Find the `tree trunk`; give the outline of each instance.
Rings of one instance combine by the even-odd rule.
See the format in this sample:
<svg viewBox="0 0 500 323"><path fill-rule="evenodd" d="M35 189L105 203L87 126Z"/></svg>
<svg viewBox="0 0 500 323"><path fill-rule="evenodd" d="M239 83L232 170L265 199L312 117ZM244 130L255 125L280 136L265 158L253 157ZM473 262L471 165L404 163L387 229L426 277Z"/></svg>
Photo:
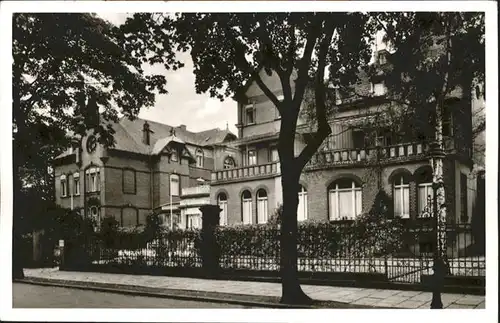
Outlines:
<svg viewBox="0 0 500 323"><path fill-rule="evenodd" d="M14 186L13 195L14 199L13 208L13 217L12 240L12 279L20 279L24 278L23 265L23 260L22 239L21 226L22 226L19 212L18 207L22 201L20 201L21 185L19 178L17 175L17 168L14 163Z"/></svg>
<svg viewBox="0 0 500 323"><path fill-rule="evenodd" d="M281 222L280 260L282 283L282 293L281 302L288 304L310 304L313 300L305 294L301 288L298 277L297 259L298 261L297 244L298 227L297 222L298 192L300 172L289 167L284 166L282 170L283 204L283 212Z"/></svg>

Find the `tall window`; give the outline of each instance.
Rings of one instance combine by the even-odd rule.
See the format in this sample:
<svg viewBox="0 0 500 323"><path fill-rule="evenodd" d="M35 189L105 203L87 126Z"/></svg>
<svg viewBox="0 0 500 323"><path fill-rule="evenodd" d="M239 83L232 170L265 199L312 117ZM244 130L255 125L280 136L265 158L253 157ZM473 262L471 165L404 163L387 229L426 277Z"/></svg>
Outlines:
<svg viewBox="0 0 500 323"><path fill-rule="evenodd" d="M272 147L270 150L270 161L273 162L277 162L279 161L279 157L278 148L276 147Z"/></svg>
<svg viewBox="0 0 500 323"><path fill-rule="evenodd" d="M226 169L234 168L236 165L235 160L231 157L229 156L225 158L223 168Z"/></svg>
<svg viewBox="0 0 500 323"><path fill-rule="evenodd" d="M394 179L393 184L393 191L394 211L394 215L403 218L409 218L409 192L410 188L408 176L403 175L399 175Z"/></svg>
<svg viewBox="0 0 500 323"><path fill-rule="evenodd" d="M252 224L252 197L250 192L246 190L242 194L242 218L243 224Z"/></svg>
<svg viewBox="0 0 500 323"><path fill-rule="evenodd" d="M136 192L136 175L135 170L131 169L124 169L122 175L123 189L123 193L128 194L135 194Z"/></svg>
<svg viewBox="0 0 500 323"><path fill-rule="evenodd" d="M68 189L66 175L61 175L60 178L61 195L62 197L66 197L68 194Z"/></svg>
<svg viewBox="0 0 500 323"><path fill-rule="evenodd" d="M220 214L220 218L219 225L222 226L227 225L228 223L227 204L227 195L224 193L220 193L217 198L217 203L220 209L222 210Z"/></svg>
<svg viewBox="0 0 500 323"><path fill-rule="evenodd" d="M170 191L172 196L179 196L179 190L180 192L179 185L179 176L175 174L171 174L170 177Z"/></svg>
<svg viewBox="0 0 500 323"><path fill-rule="evenodd" d="M80 183L79 174L78 172L73 174L73 182L74 180L73 187L73 192L76 196L80 195Z"/></svg>
<svg viewBox="0 0 500 323"><path fill-rule="evenodd" d="M254 124L255 122L255 108L253 104L245 106L245 113L246 123L247 125Z"/></svg>
<svg viewBox="0 0 500 323"><path fill-rule="evenodd" d="M202 168L204 164L203 161L204 158L203 151L200 149L199 148L196 152L196 161L197 167Z"/></svg>
<svg viewBox="0 0 500 323"><path fill-rule="evenodd" d="M257 163L257 155L256 150L249 150L248 153L248 164L249 166L258 164Z"/></svg>
<svg viewBox="0 0 500 323"><path fill-rule="evenodd" d="M460 221L463 222L468 222L468 211L467 190L467 177L466 175L461 173L460 176L460 208L461 206L460 213Z"/></svg>
<svg viewBox="0 0 500 323"><path fill-rule="evenodd" d="M202 224L201 223L201 216L198 214L187 214L187 228L190 229L197 229L201 228Z"/></svg>
<svg viewBox="0 0 500 323"><path fill-rule="evenodd" d="M329 186L329 208L330 220L349 220L353 219L362 212L362 187L357 183L348 179L342 179L336 181Z"/></svg>
<svg viewBox="0 0 500 323"><path fill-rule="evenodd" d="M268 219L268 201L267 192L263 189L259 189L257 192L257 219L258 223L267 223Z"/></svg>
<svg viewBox="0 0 500 323"><path fill-rule="evenodd" d="M418 198L418 213L419 217L430 217L432 214L432 201L433 197L432 178L432 172L430 169L422 172L418 173L416 177L418 185L418 190L417 194Z"/></svg>
<svg viewBox="0 0 500 323"><path fill-rule="evenodd" d="M298 218L298 221L303 221L307 219L308 215L307 191L302 185L301 185L300 188L298 195L299 199L298 210L297 214Z"/></svg>
<svg viewBox="0 0 500 323"><path fill-rule="evenodd" d="M89 192L96 192L100 191L100 172L99 168L95 167L93 167L86 170L86 191Z"/></svg>

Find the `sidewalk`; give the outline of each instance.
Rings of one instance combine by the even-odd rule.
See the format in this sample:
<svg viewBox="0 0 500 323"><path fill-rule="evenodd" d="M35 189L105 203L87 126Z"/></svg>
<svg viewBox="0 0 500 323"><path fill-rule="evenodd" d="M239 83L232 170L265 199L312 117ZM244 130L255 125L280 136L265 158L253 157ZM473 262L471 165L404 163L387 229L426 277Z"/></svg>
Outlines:
<svg viewBox="0 0 500 323"><path fill-rule="evenodd" d="M281 285L277 283L214 280L176 277L94 273L60 271L56 268L49 269L44 268L40 269L24 269L26 278L73 282L81 284L85 283L89 284L96 283L104 286L121 285L133 287L184 291L192 294L203 295L203 293L216 293L249 297L269 297L275 298L281 296ZM319 301L342 302L346 307L363 306L392 308L423 309L429 309L432 296L431 292L391 290L355 288L351 287L341 287L302 285L303 290L312 298ZM464 309L485 308L485 296L457 294L442 294L443 307L451 309Z"/></svg>

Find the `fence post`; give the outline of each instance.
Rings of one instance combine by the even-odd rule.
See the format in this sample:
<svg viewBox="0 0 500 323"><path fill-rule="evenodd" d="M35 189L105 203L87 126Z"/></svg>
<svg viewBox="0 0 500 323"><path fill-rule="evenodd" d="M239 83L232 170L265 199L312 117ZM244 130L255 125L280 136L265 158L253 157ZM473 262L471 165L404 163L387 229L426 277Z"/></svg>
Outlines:
<svg viewBox="0 0 500 323"><path fill-rule="evenodd" d="M202 213L202 218L201 241L200 251L202 259L202 267L205 275L209 277L217 276L219 269L219 248L215 236L215 229L219 223L221 208L217 205L204 205L199 208Z"/></svg>

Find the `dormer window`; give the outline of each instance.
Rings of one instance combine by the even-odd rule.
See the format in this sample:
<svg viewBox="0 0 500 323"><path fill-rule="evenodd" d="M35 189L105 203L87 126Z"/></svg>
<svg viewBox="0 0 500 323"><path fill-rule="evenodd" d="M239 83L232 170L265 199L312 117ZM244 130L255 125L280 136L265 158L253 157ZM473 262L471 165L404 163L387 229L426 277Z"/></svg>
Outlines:
<svg viewBox="0 0 500 323"><path fill-rule="evenodd" d="M386 88L383 82L373 83L372 81L371 86L371 93L375 96L381 96L386 94Z"/></svg>
<svg viewBox="0 0 500 323"><path fill-rule="evenodd" d="M250 104L245 106L245 113L246 125L256 124L255 123L255 108L254 104Z"/></svg>
<svg viewBox="0 0 500 323"><path fill-rule="evenodd" d="M178 152L174 149L172 149L170 159L172 160L170 161L177 162L178 160Z"/></svg>
<svg viewBox="0 0 500 323"><path fill-rule="evenodd" d="M146 121L143 126L143 143L146 145L150 145L150 127L148 123Z"/></svg>

